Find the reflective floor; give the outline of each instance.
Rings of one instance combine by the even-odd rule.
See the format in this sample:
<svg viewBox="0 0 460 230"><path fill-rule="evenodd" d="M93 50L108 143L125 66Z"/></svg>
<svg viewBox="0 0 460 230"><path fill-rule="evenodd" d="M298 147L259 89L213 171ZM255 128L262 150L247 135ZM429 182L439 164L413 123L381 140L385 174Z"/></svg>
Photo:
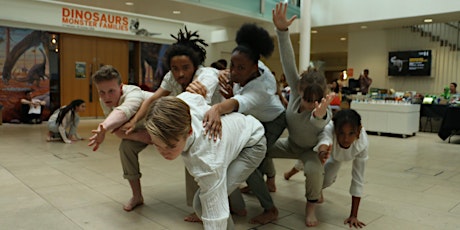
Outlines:
<svg viewBox="0 0 460 230"><path fill-rule="evenodd" d="M38 125L4 124L0 128L0 229L194 229L202 229L201 223L188 223L183 221L184 216L192 212L192 208L186 206L183 162L179 159L172 161L164 160L153 147L149 147L141 153L142 181L145 204L132 212L123 211L122 206L130 197L130 190L127 182L122 178L118 152L119 139L109 134L100 149L95 153L87 145L87 140L71 144L45 141L47 131L46 123ZM366 170L366 182L359 212L359 219L367 224L366 229L460 229L460 136L454 136L450 143L443 141L434 133L419 132L416 136L407 138L370 135L370 157ZM305 201L304 196L304 177L300 172L287 181L283 178L283 172L291 168L295 161L276 159L275 163L278 171L276 179L278 190L272 195L280 211L279 219L275 222L261 226L249 224L247 220L263 211L256 199L247 195L248 217L234 217L236 229L305 229L304 220ZM351 163L346 163L341 168L337 182L324 191L325 202L317 207L317 216L321 223L315 229L349 229L342 223L349 214L351 198L348 192L351 178ZM91 129L95 128L100 120L82 120L79 130L80 136L89 137Z"/></svg>

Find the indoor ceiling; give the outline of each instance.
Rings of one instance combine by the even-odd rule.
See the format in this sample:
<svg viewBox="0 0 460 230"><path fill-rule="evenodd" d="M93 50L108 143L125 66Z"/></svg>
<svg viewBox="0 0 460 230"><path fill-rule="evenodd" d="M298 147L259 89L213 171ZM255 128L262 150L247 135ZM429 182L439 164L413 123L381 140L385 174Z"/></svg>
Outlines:
<svg viewBox="0 0 460 230"><path fill-rule="evenodd" d="M163 18L220 27L231 27L236 28L246 22L255 22L267 28L271 26L271 22L256 18L246 17L235 13L222 11L214 8L207 8L196 4L188 3L184 0L112 0L108 1L104 0L60 0L55 2L60 2L83 5L108 9ZM335 55L338 53L346 56L347 48L347 42L339 39L346 38L349 32L353 32L363 30L363 26L368 30L376 30L396 28L407 26L423 24L424 18L432 18L434 23L445 22L459 21L460 17L460 12L445 14L429 15L380 21L373 21L362 23L348 24L320 27L313 27L312 29L318 32L312 35L312 44L318 42L330 44L334 44L334 47L339 47ZM299 35L292 35L293 45L297 44ZM127 1L133 2L133 5L126 5ZM180 11L180 14L174 14L173 11Z"/></svg>
<svg viewBox="0 0 460 230"><path fill-rule="evenodd" d="M246 17L235 13L222 11L214 8L208 8L181 0L113 0L108 1L104 0L58 0L54 2L60 2L76 4L102 8L151 16L201 24L225 27L238 27L242 24L249 21L261 23L265 25L272 23L264 20L250 17ZM318 36L324 35L328 37L334 37L338 38L346 36L348 32L362 30L361 26L365 25L369 29L375 30L380 29L398 28L404 26L423 24L423 19L428 18L432 18L434 22L448 22L460 20L460 10L459 12L435 15L429 15L407 18L403 18L380 21L372 21L363 23L349 24L312 28L318 31ZM133 5L125 5L128 1L133 3ZM180 11L180 14L174 14L173 11Z"/></svg>

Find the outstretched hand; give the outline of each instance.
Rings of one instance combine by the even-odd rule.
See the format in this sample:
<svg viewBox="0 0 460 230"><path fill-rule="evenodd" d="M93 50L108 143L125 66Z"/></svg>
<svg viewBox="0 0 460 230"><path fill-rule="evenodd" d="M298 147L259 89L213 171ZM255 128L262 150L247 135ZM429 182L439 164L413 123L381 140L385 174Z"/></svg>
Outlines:
<svg viewBox="0 0 460 230"><path fill-rule="evenodd" d="M94 130L92 130L93 136L89 138L89 142L88 146L93 146L94 144L93 151L96 151L99 147L100 143L101 145L105 138L106 129L105 129L102 124L99 124L98 129Z"/></svg>
<svg viewBox="0 0 460 230"><path fill-rule="evenodd" d="M272 10L272 19L275 26L279 31L284 31L288 30L288 28L297 17L296 15L292 16L289 20L286 16L288 5L287 3L277 3L275 9Z"/></svg>
<svg viewBox="0 0 460 230"><path fill-rule="evenodd" d="M348 224L350 228L353 227L357 228L361 228L367 225L360 221L359 221L357 217L352 216L350 217L346 219L345 218L344 224Z"/></svg>
<svg viewBox="0 0 460 230"><path fill-rule="evenodd" d="M319 103L315 101L315 108L313 113L315 117L319 118L323 118L327 113L327 110L330 104L336 95L335 93L331 93L327 95L326 98L322 98L320 103L319 101Z"/></svg>

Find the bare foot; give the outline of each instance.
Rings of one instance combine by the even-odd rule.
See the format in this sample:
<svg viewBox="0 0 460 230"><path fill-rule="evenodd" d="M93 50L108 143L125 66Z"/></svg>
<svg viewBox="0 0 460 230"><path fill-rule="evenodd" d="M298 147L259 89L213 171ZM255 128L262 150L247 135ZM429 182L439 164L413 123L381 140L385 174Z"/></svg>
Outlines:
<svg viewBox="0 0 460 230"><path fill-rule="evenodd" d="M307 201L306 208L306 216L305 223L307 227L312 227L317 226L319 222L318 221L316 217L315 209L316 207L316 203L312 203Z"/></svg>
<svg viewBox="0 0 460 230"><path fill-rule="evenodd" d="M184 218L184 221L189 222L202 222L202 220L195 214L197 213L193 213L189 215Z"/></svg>
<svg viewBox="0 0 460 230"><path fill-rule="evenodd" d="M294 168L293 168L289 171L284 173L284 177L287 181L288 180L294 175L300 171Z"/></svg>
<svg viewBox="0 0 460 230"><path fill-rule="evenodd" d="M269 191L270 192L276 192L276 189L275 178L274 176L272 177L267 177L267 179L266 184Z"/></svg>
<svg viewBox="0 0 460 230"><path fill-rule="evenodd" d="M266 224L273 221L277 220L278 214L278 209L275 207L272 208L267 210L266 210L261 214L260 215L253 218L249 221L249 223L254 224Z"/></svg>
<svg viewBox="0 0 460 230"><path fill-rule="evenodd" d="M128 203L129 204L127 204L122 208L126 211L129 212L133 210L137 207L143 205L143 198L136 198L132 197Z"/></svg>
<svg viewBox="0 0 460 230"><path fill-rule="evenodd" d="M321 196L319 200L316 202L319 204L323 203L324 201L323 193L321 191Z"/></svg>

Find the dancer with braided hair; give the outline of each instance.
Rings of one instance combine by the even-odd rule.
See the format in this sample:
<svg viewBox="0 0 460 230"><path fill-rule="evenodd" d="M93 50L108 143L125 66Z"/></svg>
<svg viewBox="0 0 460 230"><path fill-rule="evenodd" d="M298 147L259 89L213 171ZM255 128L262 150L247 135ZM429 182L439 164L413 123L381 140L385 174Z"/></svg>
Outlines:
<svg viewBox="0 0 460 230"><path fill-rule="evenodd" d="M222 97L219 92L218 88L218 76L219 72L214 68L206 67L202 65L206 57L206 51L203 47L208 46L204 40L199 38L197 31L191 32L185 26L185 30L180 29L177 36L171 35L176 41L166 52L166 61L168 66L170 66L170 71L164 77L159 89L155 93L152 97L144 101L141 107L134 117L120 129L126 130L126 135L130 133L137 122L144 118L150 105L158 99L164 96L176 96L186 90L193 93L197 93L203 95L210 106L221 101ZM193 197L198 187L192 176L186 170L186 197L188 206L192 206L193 201ZM194 212L184 218L185 221L192 222L202 222ZM195 82L199 88L190 83Z"/></svg>
<svg viewBox="0 0 460 230"><path fill-rule="evenodd" d="M103 142L106 130L113 130L112 132L122 139L119 149L123 172L123 177L128 180L132 191L132 196L128 203L122 208L126 211L131 211L145 202L142 194L140 181L141 175L139 164L139 153L150 144L152 144L151 139L144 126L144 118L151 103L161 97L170 95L175 96L184 91L191 82L195 80L206 86L198 92L206 98L207 103L220 98L219 92L214 93L218 87L218 71L210 67L203 67L202 64L207 56L204 47L208 45L201 39L197 33L189 31L185 27L185 30L179 30L178 36L170 35L177 41L168 50L166 54L166 61L171 70L165 76L159 89L152 96L151 92L143 91L139 88L135 86L121 84L121 79L118 73L113 70L108 72L103 70L96 72L93 78L96 83L101 100L101 105L108 116L105 121L100 124L97 130L93 130L94 136L90 138L90 146L94 146L94 151ZM112 98L108 98L112 92L116 92L117 96L112 96ZM111 87L107 87L107 83L111 83ZM125 91L128 87L131 91ZM113 79L114 75L118 78Z"/></svg>

